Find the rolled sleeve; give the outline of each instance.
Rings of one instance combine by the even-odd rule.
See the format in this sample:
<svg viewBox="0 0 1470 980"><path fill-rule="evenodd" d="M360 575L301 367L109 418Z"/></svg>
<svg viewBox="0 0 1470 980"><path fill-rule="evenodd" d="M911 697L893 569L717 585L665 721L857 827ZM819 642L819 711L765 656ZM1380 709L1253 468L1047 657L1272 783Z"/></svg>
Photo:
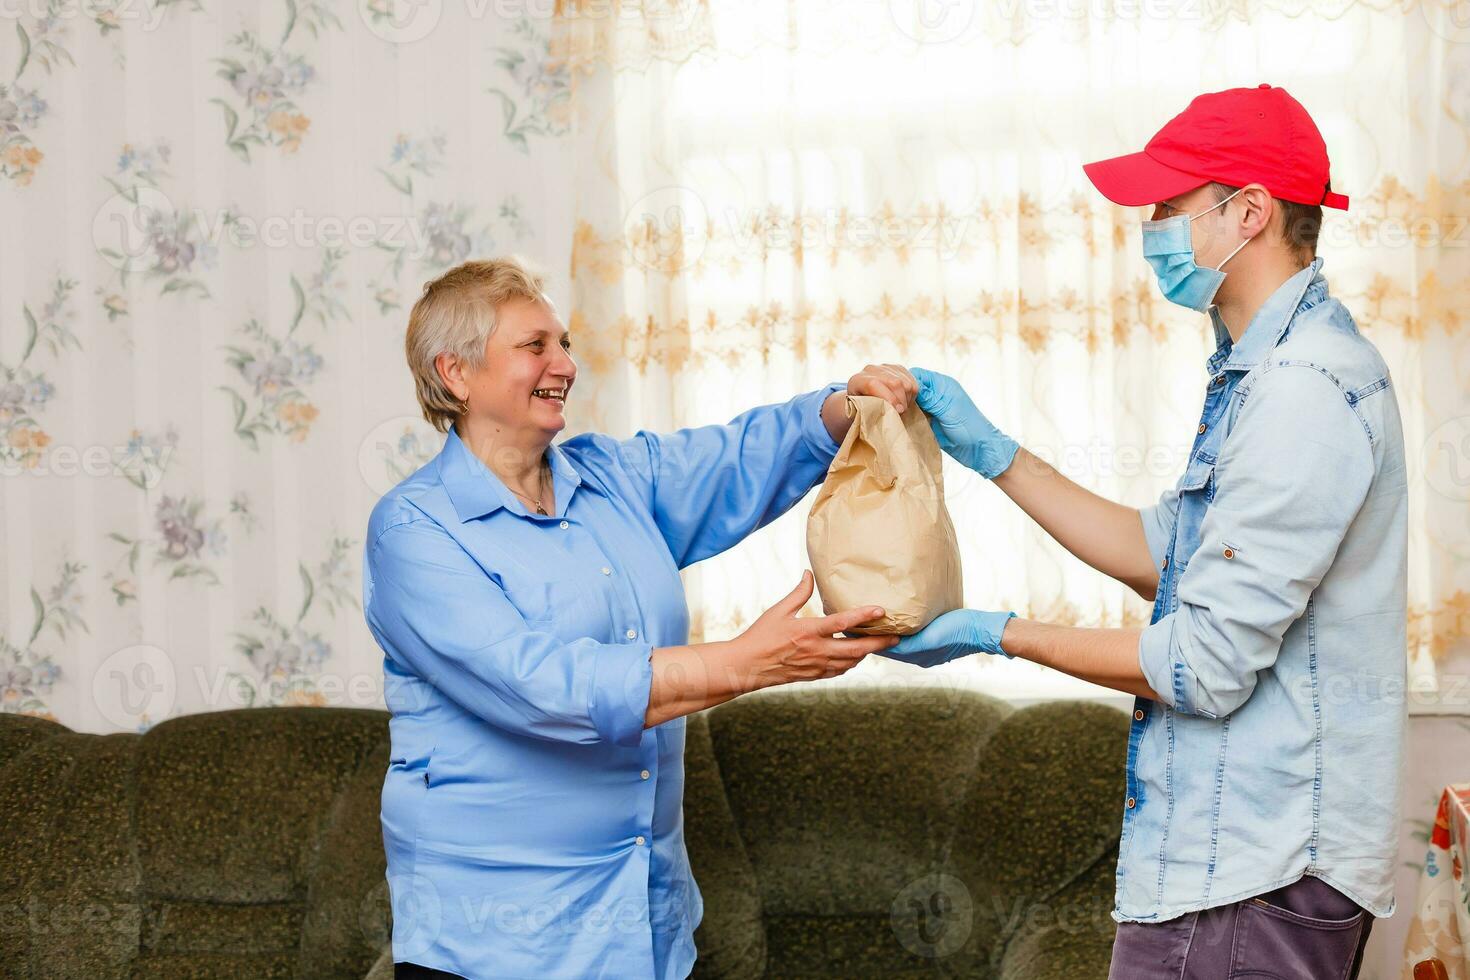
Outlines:
<svg viewBox="0 0 1470 980"><path fill-rule="evenodd" d="M566 642L549 633L532 630L503 591L443 528L428 518L390 526L371 543L367 556L366 618L371 631L388 656L476 716L499 727L547 740L636 746L640 740L650 692L652 646L648 643L609 644L587 638Z"/></svg>
<svg viewBox="0 0 1470 980"><path fill-rule="evenodd" d="M1163 493L1156 504L1139 509L1147 546L1155 567L1160 567L1167 553L1178 512L1179 490L1171 488Z"/></svg>
<svg viewBox="0 0 1470 980"><path fill-rule="evenodd" d="M1372 447L1365 428L1337 385L1314 367L1290 364L1262 372L1227 438L1215 467L1215 493L1202 519L1199 548L1188 559L1178 584L1178 608L1144 630L1139 645L1139 665L1154 691L1181 713L1223 718L1244 703L1255 689L1257 673L1274 665L1286 630L1305 612L1309 599L1332 564L1345 533L1364 502L1375 471Z"/></svg>
<svg viewBox="0 0 1470 980"><path fill-rule="evenodd" d="M728 549L784 513L824 478L838 447L820 418L823 404L832 393L845 390L845 384L834 383L782 403L753 408L725 424L688 428L665 434L640 432L620 445L616 454L626 472L643 485L652 515L680 569Z"/></svg>

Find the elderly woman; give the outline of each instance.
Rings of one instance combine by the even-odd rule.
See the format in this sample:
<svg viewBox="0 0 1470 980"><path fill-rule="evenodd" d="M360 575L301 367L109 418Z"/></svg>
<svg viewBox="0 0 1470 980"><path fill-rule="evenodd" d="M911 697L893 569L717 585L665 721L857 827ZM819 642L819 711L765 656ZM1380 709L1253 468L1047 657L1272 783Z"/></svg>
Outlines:
<svg viewBox="0 0 1470 980"><path fill-rule="evenodd" d="M838 675L894 640L838 635L883 613L867 606L819 618L796 617L812 592L811 575L732 640L691 645L680 569L731 547L784 512L821 481L847 428L844 392L878 395L902 410L918 386L903 368L873 365L842 383L748 411L727 424L617 440L589 433L554 445L577 374L568 333L543 292L543 280L512 259L468 262L427 285L410 316L405 349L423 413L448 438L439 456L383 496L371 514L365 547L364 612L383 651L392 748L381 811L394 920L396 976L684 978L696 958L691 936L703 913L682 837L684 716L759 688Z"/></svg>

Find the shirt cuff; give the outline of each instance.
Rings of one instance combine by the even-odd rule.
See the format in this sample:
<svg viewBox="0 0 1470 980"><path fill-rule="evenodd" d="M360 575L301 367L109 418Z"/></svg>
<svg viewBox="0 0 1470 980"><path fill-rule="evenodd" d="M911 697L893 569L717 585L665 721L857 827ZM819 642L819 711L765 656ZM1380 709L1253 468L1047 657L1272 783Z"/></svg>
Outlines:
<svg viewBox="0 0 1470 980"><path fill-rule="evenodd" d="M834 382L816 391L797 396L800 401L811 400L813 407L803 405L799 413L801 421L803 439L818 459L824 460L829 464L841 445L832 438L821 417L822 408L829 396L836 392L845 392L847 388L846 382Z"/></svg>
<svg viewBox="0 0 1470 980"><path fill-rule="evenodd" d="M1196 675L1175 650L1175 628L1178 612L1165 616L1142 631L1139 643L1139 661L1142 672L1151 689L1179 713L1214 719L1216 715L1199 707Z"/></svg>
<svg viewBox="0 0 1470 980"><path fill-rule="evenodd" d="M589 715L594 727L603 740L622 746L635 746L640 743L651 691L651 643L601 645L595 652L591 700Z"/></svg>

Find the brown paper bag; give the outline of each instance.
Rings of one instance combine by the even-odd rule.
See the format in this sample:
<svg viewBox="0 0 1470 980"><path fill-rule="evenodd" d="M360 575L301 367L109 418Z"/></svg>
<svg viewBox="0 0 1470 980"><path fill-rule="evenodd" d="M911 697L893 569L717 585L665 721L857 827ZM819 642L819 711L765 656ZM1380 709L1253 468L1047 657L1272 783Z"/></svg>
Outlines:
<svg viewBox="0 0 1470 980"><path fill-rule="evenodd" d="M887 401L875 396L847 396L846 411L853 421L810 511L806 530L809 559L826 614L871 603L884 607L885 616L850 632L868 635L912 634L941 614L963 605L962 575L956 535L944 501L941 451L930 428L928 416L912 402L902 417Z"/></svg>

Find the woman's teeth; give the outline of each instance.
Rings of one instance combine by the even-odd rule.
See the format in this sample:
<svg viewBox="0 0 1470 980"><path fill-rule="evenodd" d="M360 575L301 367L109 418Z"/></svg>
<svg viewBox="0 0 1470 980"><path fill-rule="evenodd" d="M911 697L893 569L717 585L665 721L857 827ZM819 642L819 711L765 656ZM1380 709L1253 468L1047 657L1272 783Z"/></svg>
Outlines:
<svg viewBox="0 0 1470 980"><path fill-rule="evenodd" d="M549 388L534 389L532 393L535 397L564 402L566 393L566 388L551 389Z"/></svg>

